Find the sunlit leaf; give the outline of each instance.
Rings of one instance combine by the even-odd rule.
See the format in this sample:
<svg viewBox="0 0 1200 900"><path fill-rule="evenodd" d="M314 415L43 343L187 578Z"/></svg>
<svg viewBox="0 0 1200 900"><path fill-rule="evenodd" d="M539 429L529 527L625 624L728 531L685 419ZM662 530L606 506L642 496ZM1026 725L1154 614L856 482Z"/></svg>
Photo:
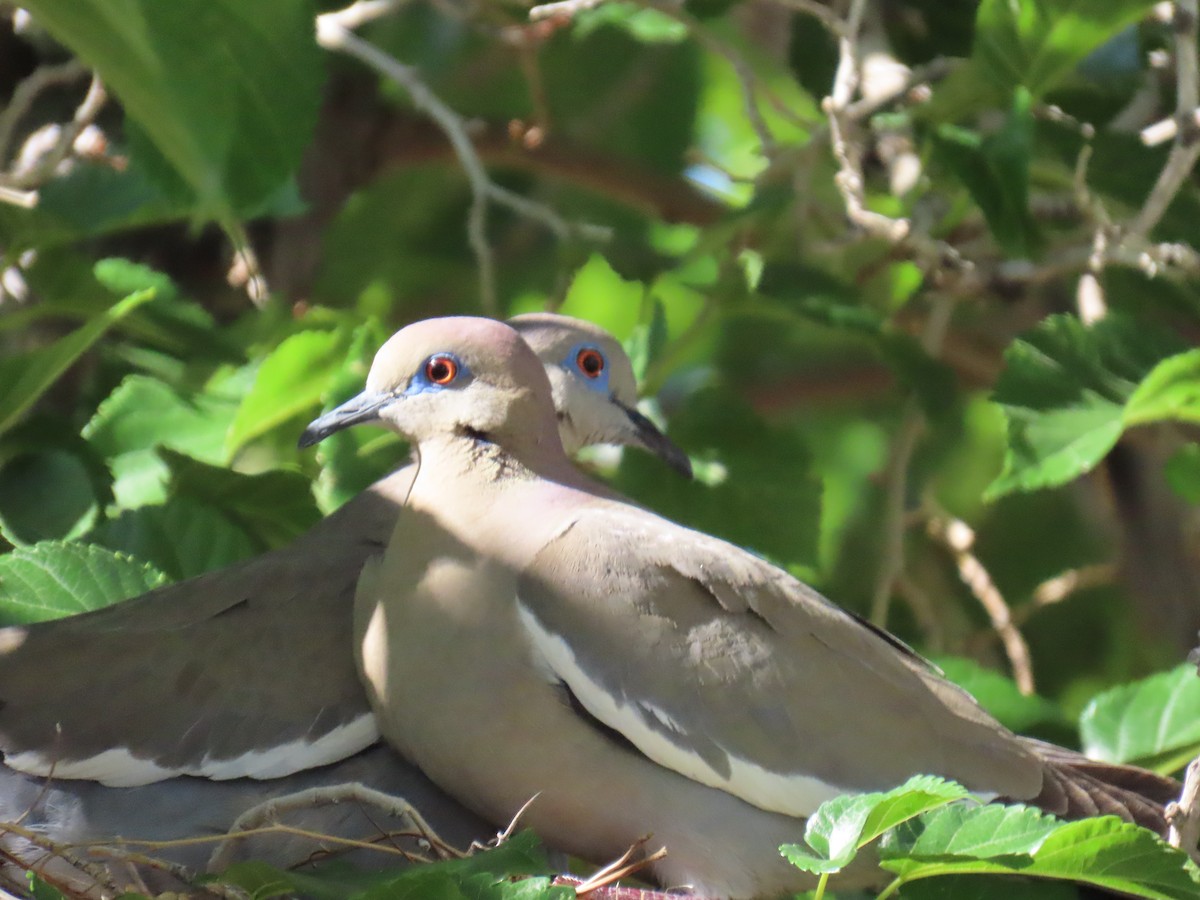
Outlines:
<svg viewBox="0 0 1200 900"><path fill-rule="evenodd" d="M882 860L881 865L907 881L947 874L1006 874L1073 881L1150 900L1192 900L1200 889L1200 882L1193 877L1186 855L1168 845L1151 832L1111 816L1060 824L1046 836L1032 853L986 858L962 858L927 850L928 856L907 856Z"/></svg>
<svg viewBox="0 0 1200 900"><path fill-rule="evenodd" d="M1014 490L1030 490L1065 483L1093 467L1108 453L1126 426L1125 406L1141 379L1180 345L1177 338L1114 314L1088 327L1072 316L1052 316L1014 342L1005 353L1005 369L996 385L994 400L1004 408L1008 421L1009 446L1003 474L988 488L992 498Z"/></svg>
<svg viewBox="0 0 1200 900"><path fill-rule="evenodd" d="M160 502L165 498L167 468L156 452L159 447L175 448L203 461L218 463L226 461L225 438L236 408L233 399L208 394L185 396L162 382L142 375L130 375L101 404L84 429L84 435L101 454L108 458L115 478L114 490L119 508L132 508L149 503Z"/></svg>
<svg viewBox="0 0 1200 900"><path fill-rule="evenodd" d="M806 823L805 838L808 848L797 845L785 845L780 850L786 858L802 870L818 873L839 871L853 859L858 850L892 828L922 813L967 797L967 790L960 785L936 777L916 776L891 791L844 795L823 803Z"/></svg>
<svg viewBox="0 0 1200 900"><path fill-rule="evenodd" d="M156 180L168 177L152 157L152 146L199 201L201 215L230 223L234 210L250 208L277 190L295 168L315 122L323 71L314 35L312 6L304 0L212 0L203 4L156 2L152 0L30 0L26 7L40 24L94 68L150 141L139 151L139 161Z"/></svg>
<svg viewBox="0 0 1200 900"><path fill-rule="evenodd" d="M1128 684L1121 685L1094 697L1081 715L1080 730L1085 752L1091 757L1111 762L1166 762L1168 756L1184 762L1200 751L1200 678L1195 665L1183 664L1171 670ZM1168 763L1168 771L1179 767Z"/></svg>
<svg viewBox="0 0 1200 900"><path fill-rule="evenodd" d="M350 340L349 332L342 331L313 331L301 331L285 339L266 358L258 368L253 387L240 404L226 439L226 449L231 455L244 445L280 424L306 411L315 412L338 370L343 365Z"/></svg>
<svg viewBox="0 0 1200 900"><path fill-rule="evenodd" d="M961 657L934 657L933 661L941 668L946 678L962 687L975 697L984 709L1008 728L1020 732L1036 724L1049 721L1063 721L1064 713L1056 704L1038 695L1023 695L1012 680L991 669L984 668L973 660Z"/></svg>
<svg viewBox="0 0 1200 900"><path fill-rule="evenodd" d="M116 322L153 297L153 291L140 291L118 302L105 312L97 316L66 336L45 347L27 353L8 356L0 360L0 433L10 429L16 422L98 338Z"/></svg>
<svg viewBox="0 0 1200 900"><path fill-rule="evenodd" d="M5 624L31 623L97 609L150 590L165 582L165 576L148 564L95 545L79 543L44 542L27 548L18 548L0 557L0 619Z"/></svg>

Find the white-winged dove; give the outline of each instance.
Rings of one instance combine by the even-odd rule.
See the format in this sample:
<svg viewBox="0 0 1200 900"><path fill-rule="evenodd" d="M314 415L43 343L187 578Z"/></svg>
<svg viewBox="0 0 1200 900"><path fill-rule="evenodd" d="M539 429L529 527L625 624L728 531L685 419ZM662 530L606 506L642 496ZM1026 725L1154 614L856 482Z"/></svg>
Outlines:
<svg viewBox="0 0 1200 900"><path fill-rule="evenodd" d="M672 523L622 500L572 467L559 441L545 373L515 331L490 320L460 318L416 323L394 335L375 357L363 394L309 426L312 440L355 422L380 420L414 442L420 467L395 534L381 560L368 564L360 581L355 613L362 671L384 736L449 793L493 822L506 821L528 803L522 820L559 848L598 862L616 857L647 832L669 852L652 873L664 885L689 885L701 893L742 898L805 889L813 882L782 860L777 847L801 838L802 819L839 792L887 789L920 772L954 778L977 793L1029 801L1068 816L1113 811L1161 825L1161 806L1101 780L1139 778L1135 771L1086 765L1082 757L1016 737L896 639L864 624L781 570L730 544ZM860 870L846 881L874 876Z"/></svg>
<svg viewBox="0 0 1200 900"><path fill-rule="evenodd" d="M416 471L411 465L383 479L287 547L99 611L53 622L0 629L0 747L7 768L0 768L0 820L15 818L37 799L31 822L59 840L81 840L115 835L173 838L226 828L246 807L274 796L320 784L356 781L409 798L451 841L487 834L478 819L447 798L386 748L361 754L379 735L353 660L351 618L354 586L364 562L387 543ZM680 470L688 470L687 457L635 410L636 388L630 360L611 335L588 322L536 313L513 321L544 362L553 381L563 439L573 448L601 441L646 447ZM180 775L239 780L220 786ZM85 782L146 787L117 791ZM197 863L209 848L197 848L184 862ZM54 776L53 785L22 773ZM288 862L294 858L280 850L271 858ZM244 779L277 779L261 785Z"/></svg>

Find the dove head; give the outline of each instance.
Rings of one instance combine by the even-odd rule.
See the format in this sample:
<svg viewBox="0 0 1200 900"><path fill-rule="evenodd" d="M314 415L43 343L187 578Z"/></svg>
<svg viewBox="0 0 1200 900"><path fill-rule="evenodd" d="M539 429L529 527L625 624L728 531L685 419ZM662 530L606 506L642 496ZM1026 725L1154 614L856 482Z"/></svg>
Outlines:
<svg viewBox="0 0 1200 900"><path fill-rule="evenodd" d="M658 455L679 471L691 474L686 455L633 407L637 391L629 358L612 336L591 323L554 314L535 314L514 318L512 328L495 320L465 317L434 319L412 324L393 335L376 354L364 392L311 423L299 440L303 448L356 423L376 422L387 425L417 443L440 434L466 434L488 438L508 448L556 445L555 424L568 451L596 442L638 445Z"/></svg>
<svg viewBox="0 0 1200 900"><path fill-rule="evenodd" d="M511 327L491 319L464 317L423 320L399 330L377 351L363 392L310 424L300 439L301 446L308 446L345 427L364 422L379 421L419 445L448 436L480 438L518 452L541 446L545 453L562 455L550 385L541 361Z"/></svg>
<svg viewBox="0 0 1200 900"><path fill-rule="evenodd" d="M574 453L583 447L599 443L637 446L657 455L688 478L692 475L689 458L647 418L636 410L638 394L632 363L619 342L605 330L587 321L550 313L534 313L513 317L509 322L543 362L551 384L561 440L568 453Z"/></svg>

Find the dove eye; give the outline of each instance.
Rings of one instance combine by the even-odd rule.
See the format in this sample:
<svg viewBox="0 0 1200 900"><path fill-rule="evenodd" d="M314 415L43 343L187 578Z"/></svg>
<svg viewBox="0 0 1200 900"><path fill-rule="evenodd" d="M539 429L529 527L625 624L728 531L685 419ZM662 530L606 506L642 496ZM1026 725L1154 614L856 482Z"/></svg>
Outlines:
<svg viewBox="0 0 1200 900"><path fill-rule="evenodd" d="M605 359L601 352L594 348L582 348L576 356L576 364L579 370L589 379L599 378L605 369Z"/></svg>
<svg viewBox="0 0 1200 900"><path fill-rule="evenodd" d="M447 385L453 382L458 375L459 369L458 363L453 357L446 355L437 355L432 357L426 362L424 373L429 382L439 385Z"/></svg>

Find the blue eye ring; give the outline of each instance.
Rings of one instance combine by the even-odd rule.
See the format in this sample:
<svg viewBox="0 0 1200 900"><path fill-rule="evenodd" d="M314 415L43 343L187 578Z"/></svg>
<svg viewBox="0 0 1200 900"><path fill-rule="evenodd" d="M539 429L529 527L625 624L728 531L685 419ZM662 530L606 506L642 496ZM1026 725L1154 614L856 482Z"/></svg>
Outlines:
<svg viewBox="0 0 1200 900"><path fill-rule="evenodd" d="M438 391L459 386L470 380L472 374L465 362L452 352L442 351L431 355L417 368L404 391L407 396L430 391Z"/></svg>
<svg viewBox="0 0 1200 900"><path fill-rule="evenodd" d="M609 391L610 369L607 357L601 348L590 342L575 344L561 360L560 366L573 377L578 379L588 389L607 396Z"/></svg>

